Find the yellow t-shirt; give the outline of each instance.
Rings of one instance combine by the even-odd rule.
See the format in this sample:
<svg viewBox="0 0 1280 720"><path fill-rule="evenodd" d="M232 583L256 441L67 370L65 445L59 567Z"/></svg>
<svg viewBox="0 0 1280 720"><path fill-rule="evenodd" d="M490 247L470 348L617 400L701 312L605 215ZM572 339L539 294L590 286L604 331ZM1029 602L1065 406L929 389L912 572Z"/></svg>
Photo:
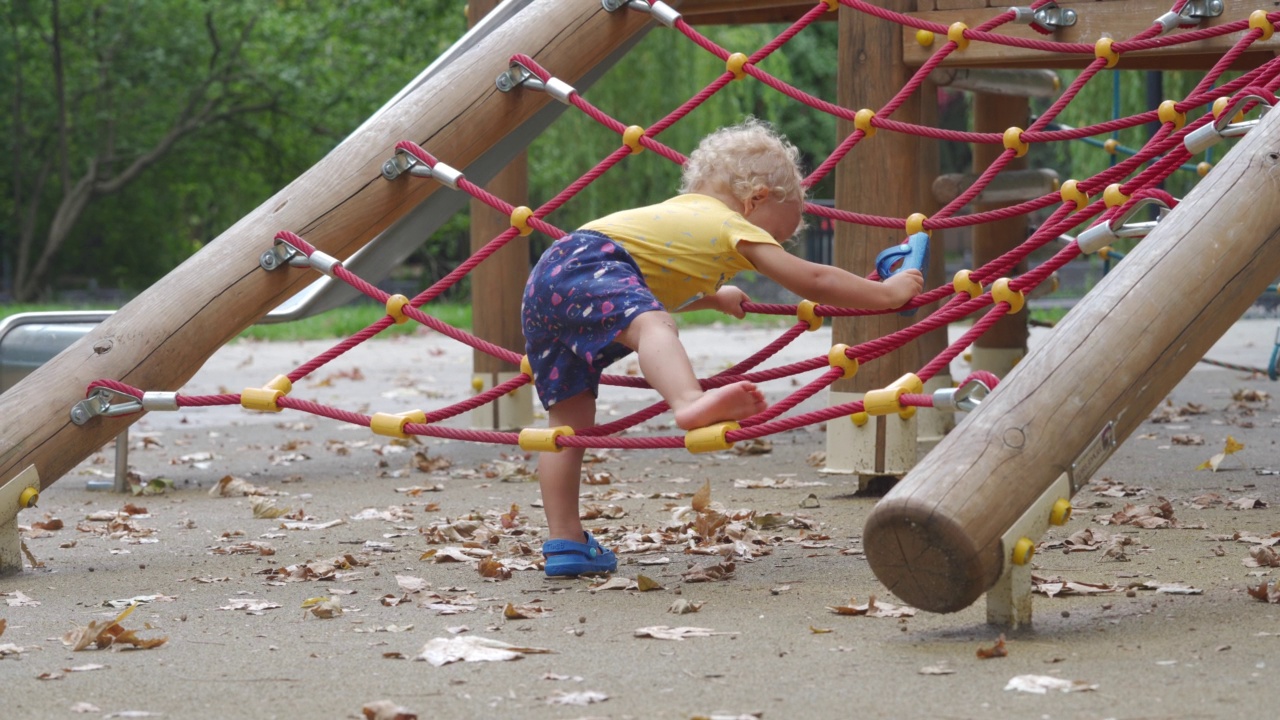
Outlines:
<svg viewBox="0 0 1280 720"><path fill-rule="evenodd" d="M750 262L736 250L739 241L779 244L769 233L753 224L715 198L694 193L675 197L656 205L621 211L588 223L581 228L601 233L619 243L635 260L651 291L668 310L675 311L705 296L713 294L728 280L741 271L754 269Z"/></svg>

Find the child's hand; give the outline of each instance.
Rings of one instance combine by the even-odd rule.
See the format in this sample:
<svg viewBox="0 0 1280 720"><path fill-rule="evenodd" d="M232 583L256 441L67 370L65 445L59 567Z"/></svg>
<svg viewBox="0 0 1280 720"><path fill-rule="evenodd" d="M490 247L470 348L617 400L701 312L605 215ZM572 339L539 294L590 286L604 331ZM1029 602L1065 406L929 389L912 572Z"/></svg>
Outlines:
<svg viewBox="0 0 1280 720"><path fill-rule="evenodd" d="M725 285L718 289L714 297L716 309L725 314L741 319L745 317L745 312L742 307L742 303L751 301L749 297L745 292L734 286Z"/></svg>
<svg viewBox="0 0 1280 720"><path fill-rule="evenodd" d="M882 281L882 285L889 296L889 307L894 308L904 305L921 292L924 282L922 273L915 269L905 269Z"/></svg>

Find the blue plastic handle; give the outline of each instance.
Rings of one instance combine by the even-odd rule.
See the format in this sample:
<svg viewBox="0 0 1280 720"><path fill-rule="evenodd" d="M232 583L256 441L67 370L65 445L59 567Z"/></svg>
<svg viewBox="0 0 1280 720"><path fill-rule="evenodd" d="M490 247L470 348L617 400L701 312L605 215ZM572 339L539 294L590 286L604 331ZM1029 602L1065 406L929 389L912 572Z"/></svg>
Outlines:
<svg viewBox="0 0 1280 720"><path fill-rule="evenodd" d="M929 242L929 235L923 231L911 235L902 243L882 251L877 257L875 262L877 273L882 280L888 278L904 269L915 269L925 273L928 264ZM915 315L915 308L899 313L904 316Z"/></svg>

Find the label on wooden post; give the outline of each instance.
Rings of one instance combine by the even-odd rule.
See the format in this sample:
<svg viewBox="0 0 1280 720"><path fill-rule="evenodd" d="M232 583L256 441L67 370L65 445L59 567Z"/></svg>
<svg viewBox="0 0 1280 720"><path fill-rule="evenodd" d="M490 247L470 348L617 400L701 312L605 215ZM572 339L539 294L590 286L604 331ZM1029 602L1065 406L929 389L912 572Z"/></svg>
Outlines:
<svg viewBox="0 0 1280 720"><path fill-rule="evenodd" d="M1071 485L1073 496L1089 480L1116 448L1117 444L1114 430L1115 422L1109 420L1102 430L1089 444L1071 466Z"/></svg>

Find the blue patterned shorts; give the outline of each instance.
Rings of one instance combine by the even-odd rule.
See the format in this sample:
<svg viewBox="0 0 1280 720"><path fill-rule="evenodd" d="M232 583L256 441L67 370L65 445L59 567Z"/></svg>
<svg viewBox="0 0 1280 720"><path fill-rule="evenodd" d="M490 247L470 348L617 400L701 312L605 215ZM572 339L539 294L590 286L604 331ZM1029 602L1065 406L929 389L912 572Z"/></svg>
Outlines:
<svg viewBox="0 0 1280 720"><path fill-rule="evenodd" d="M522 304L522 320L528 358L533 371L535 388L545 408L586 391L598 396L600 376L608 365L630 353L631 349L614 340L639 315L645 312L665 309L648 288L635 262L623 248L605 235L590 231L578 231L554 243L542 256L534 268L527 283Z"/></svg>

